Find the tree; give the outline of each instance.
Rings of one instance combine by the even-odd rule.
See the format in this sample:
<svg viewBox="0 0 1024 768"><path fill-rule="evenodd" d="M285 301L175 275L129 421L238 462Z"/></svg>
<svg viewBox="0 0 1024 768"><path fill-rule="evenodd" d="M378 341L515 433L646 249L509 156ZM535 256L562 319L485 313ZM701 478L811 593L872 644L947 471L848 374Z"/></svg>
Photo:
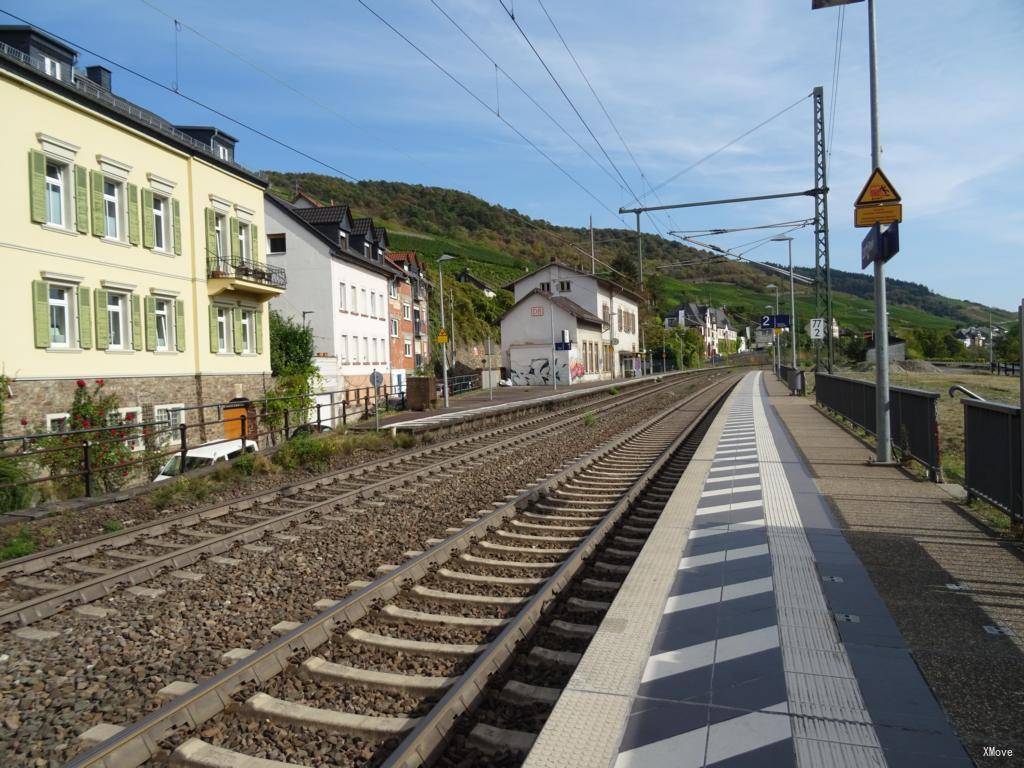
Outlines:
<svg viewBox="0 0 1024 768"><path fill-rule="evenodd" d="M273 376L290 376L294 375L309 376L316 370L313 360L315 352L313 332L311 328L303 326L283 316L277 311L272 310L269 315L271 368Z"/></svg>
<svg viewBox="0 0 1024 768"><path fill-rule="evenodd" d="M1020 341L1021 329L1018 323L1006 333L996 339L995 344L995 355L1000 361L1015 362L1020 362Z"/></svg>

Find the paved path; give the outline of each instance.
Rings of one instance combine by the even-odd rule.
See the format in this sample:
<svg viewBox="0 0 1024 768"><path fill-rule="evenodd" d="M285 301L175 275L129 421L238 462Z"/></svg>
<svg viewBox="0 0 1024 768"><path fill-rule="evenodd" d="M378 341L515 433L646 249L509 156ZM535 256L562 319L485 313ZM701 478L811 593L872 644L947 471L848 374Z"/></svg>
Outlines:
<svg viewBox="0 0 1024 768"><path fill-rule="evenodd" d="M852 766L970 766L969 759L904 644L900 631L833 515L826 498L772 405L785 398L769 397L760 373L747 374L723 409L689 467L526 762L529 768L564 766L677 768L707 766ZM896 488L883 489L883 499L920 484L900 474Z"/></svg>

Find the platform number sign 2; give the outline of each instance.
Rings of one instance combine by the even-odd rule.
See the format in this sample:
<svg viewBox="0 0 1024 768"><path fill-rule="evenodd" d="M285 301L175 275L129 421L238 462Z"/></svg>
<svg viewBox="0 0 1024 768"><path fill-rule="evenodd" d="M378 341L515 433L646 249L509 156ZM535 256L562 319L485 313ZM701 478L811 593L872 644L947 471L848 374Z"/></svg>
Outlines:
<svg viewBox="0 0 1024 768"><path fill-rule="evenodd" d="M826 336L826 324L824 318L811 318L809 325L809 335L811 339L817 341L824 340Z"/></svg>
<svg viewBox="0 0 1024 768"><path fill-rule="evenodd" d="M772 329L774 326L774 317L770 315L765 315L761 317L760 327L763 329Z"/></svg>

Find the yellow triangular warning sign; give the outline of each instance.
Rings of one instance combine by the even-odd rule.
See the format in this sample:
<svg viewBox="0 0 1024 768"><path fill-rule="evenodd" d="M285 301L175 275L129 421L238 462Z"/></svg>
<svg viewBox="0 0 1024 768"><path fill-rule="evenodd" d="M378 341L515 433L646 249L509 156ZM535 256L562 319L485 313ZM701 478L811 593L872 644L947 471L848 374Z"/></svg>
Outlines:
<svg viewBox="0 0 1024 768"><path fill-rule="evenodd" d="M901 197L880 168L875 168L856 201L856 205L892 202L901 202Z"/></svg>

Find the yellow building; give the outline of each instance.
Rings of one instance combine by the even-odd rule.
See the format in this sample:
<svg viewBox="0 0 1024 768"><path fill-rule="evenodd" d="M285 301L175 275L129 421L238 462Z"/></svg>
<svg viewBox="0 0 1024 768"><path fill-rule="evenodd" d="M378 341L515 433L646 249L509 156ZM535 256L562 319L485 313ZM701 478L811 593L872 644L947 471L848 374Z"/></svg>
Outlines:
<svg viewBox="0 0 1024 768"><path fill-rule="evenodd" d="M10 383L2 427L6 436L37 427L58 427L71 401L77 380L102 380L139 419L175 417L175 407L259 396L269 384L268 300L285 290L284 270L266 266L263 233L265 179L233 162L235 139L213 128L174 125L112 93L110 72L102 67L75 68L76 52L53 39L25 27L0 27L0 99L5 117L0 123L0 174L6 181L0 215L0 262L2 266L0 364Z"/></svg>

